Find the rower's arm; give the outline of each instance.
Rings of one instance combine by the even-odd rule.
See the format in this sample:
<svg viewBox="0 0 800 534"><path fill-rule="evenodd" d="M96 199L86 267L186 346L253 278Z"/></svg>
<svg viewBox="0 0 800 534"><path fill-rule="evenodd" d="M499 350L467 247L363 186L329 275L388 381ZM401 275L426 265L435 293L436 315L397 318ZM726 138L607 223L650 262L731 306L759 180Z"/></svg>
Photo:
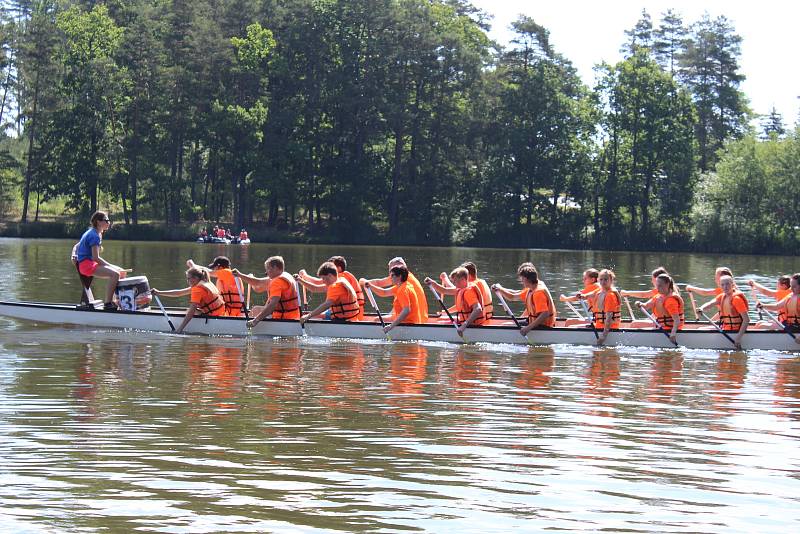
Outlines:
<svg viewBox="0 0 800 534"><path fill-rule="evenodd" d="M425 278L425 285L432 286L435 291L441 295L455 295L458 293L458 289L455 286L451 287L447 287L443 285L436 282L430 278Z"/></svg>
<svg viewBox="0 0 800 534"><path fill-rule="evenodd" d="M672 329L670 334L673 338L677 335L680 325L680 314L678 313L673 313L675 314L671 314L671 316L673 323Z"/></svg>
<svg viewBox="0 0 800 534"><path fill-rule="evenodd" d="M158 290L154 288L151 289L151 292L156 295L161 296L169 297L173 298L186 296L191 294L192 287L185 288L172 290Z"/></svg>
<svg viewBox="0 0 800 534"><path fill-rule="evenodd" d="M316 308L304 316L306 320L321 314L330 308L334 304L334 300L327 299Z"/></svg>
<svg viewBox="0 0 800 534"><path fill-rule="evenodd" d="M482 314L482 309L481 304L477 303L473 306L472 311L466 321L460 326L462 330L467 328L474 321Z"/></svg>
<svg viewBox="0 0 800 534"><path fill-rule="evenodd" d="M250 326L254 326L267 317L273 313L278 304L280 300L280 296L272 296L268 301L261 311L256 317L252 319Z"/></svg>
<svg viewBox="0 0 800 534"><path fill-rule="evenodd" d="M521 296L522 292L521 290L513 290L505 288L499 284L494 284L491 289L498 292L508 299L513 300L522 300Z"/></svg>
<svg viewBox="0 0 800 534"><path fill-rule="evenodd" d="M375 295L386 298L386 297L390 297L394 294L392 292L394 285L388 288L384 288L370 284L366 285L365 284L365 288L370 288Z"/></svg>
<svg viewBox="0 0 800 534"><path fill-rule="evenodd" d="M745 311L740 313L740 317L742 318L742 323L739 330L736 338L737 342L741 342L741 340L746 331L750 321L749 314Z"/></svg>
<svg viewBox="0 0 800 534"><path fill-rule="evenodd" d="M319 293L326 292L327 288L324 283L313 283L309 281L299 277L298 276L297 280L299 284L315 293Z"/></svg>
<svg viewBox="0 0 800 534"><path fill-rule="evenodd" d="M444 272L443 271L440 275L440 277L441 285L444 287L451 288L455 287L450 278L448 274Z"/></svg>
<svg viewBox="0 0 800 534"><path fill-rule="evenodd" d="M552 316L551 311L546 311L541 313L531 322L526 326L521 329L523 335L527 335L530 331L539 327Z"/></svg>
<svg viewBox="0 0 800 534"><path fill-rule="evenodd" d="M639 291L620 290L621 296L626 297L640 298L641 299L648 298L652 296L652 291L647 290Z"/></svg>
<svg viewBox="0 0 800 534"><path fill-rule="evenodd" d="M388 276L383 278L369 279L363 279L359 280L360 285L364 286L367 281L374 286L384 287L390 285L391 285L391 278L392 277Z"/></svg>
<svg viewBox="0 0 800 534"><path fill-rule="evenodd" d="M180 334L192 319L194 317L197 310L197 305L193 303L189 305L189 306L182 322L176 330L176 333Z"/></svg>
<svg viewBox="0 0 800 534"><path fill-rule="evenodd" d="M716 296L716 289L712 289L700 288L694 286L688 285L686 287L687 292L697 294L703 296Z"/></svg>
<svg viewBox="0 0 800 534"><path fill-rule="evenodd" d="M636 305L643 309L647 309L648 311L652 310L655 306L655 300L656 299L652 298L644 303L640 302L636 302Z"/></svg>
<svg viewBox="0 0 800 534"><path fill-rule="evenodd" d="M755 289L755 290L763 295L773 298L776 298L777 292L776 290L772 290L750 279L748 282L751 288Z"/></svg>
<svg viewBox="0 0 800 534"><path fill-rule="evenodd" d="M271 280L269 277L260 278L252 275L248 275L240 272L237 269L233 269L233 274L250 285L255 290L259 292L265 291L263 288L268 287Z"/></svg>
<svg viewBox="0 0 800 534"><path fill-rule="evenodd" d="M305 270L306 269L301 269L298 273L299 278L311 283L316 284L323 284L322 279L320 278L309 275Z"/></svg>
<svg viewBox="0 0 800 534"><path fill-rule="evenodd" d="M411 309L408 305L401 310L401 311L395 320L391 324L387 326L386 330L387 332L393 329L399 325L407 318L410 313Z"/></svg>
<svg viewBox="0 0 800 534"><path fill-rule="evenodd" d="M705 312L705 310L712 306L716 306L717 304L716 298L700 306L699 309L701 312Z"/></svg>

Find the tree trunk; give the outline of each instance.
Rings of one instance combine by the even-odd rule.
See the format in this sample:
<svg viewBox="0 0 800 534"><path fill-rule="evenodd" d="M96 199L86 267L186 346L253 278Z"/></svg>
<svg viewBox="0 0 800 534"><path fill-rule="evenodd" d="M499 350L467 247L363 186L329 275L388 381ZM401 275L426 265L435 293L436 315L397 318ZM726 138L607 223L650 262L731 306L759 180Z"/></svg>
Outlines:
<svg viewBox="0 0 800 534"><path fill-rule="evenodd" d="M393 235L396 231L399 223L399 184L401 179L403 146L403 129L398 120L398 124L395 130L395 142L394 159L391 184L388 206L389 235Z"/></svg>
<svg viewBox="0 0 800 534"><path fill-rule="evenodd" d="M31 123L29 127L29 136L27 162L25 176L25 182L23 196L23 208L21 218L22 223L27 222L27 217L30 193L30 189L33 167L33 157L35 137L35 131L37 123L38 113L39 73L37 70L34 86L34 92L33 105L31 119Z"/></svg>

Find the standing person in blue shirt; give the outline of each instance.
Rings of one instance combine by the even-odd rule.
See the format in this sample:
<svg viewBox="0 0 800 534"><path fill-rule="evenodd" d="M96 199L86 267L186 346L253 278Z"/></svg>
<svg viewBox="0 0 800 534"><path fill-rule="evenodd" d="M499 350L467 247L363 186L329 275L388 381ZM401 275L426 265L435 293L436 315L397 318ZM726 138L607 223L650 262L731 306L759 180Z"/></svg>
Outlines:
<svg viewBox="0 0 800 534"><path fill-rule="evenodd" d="M76 263L80 274L89 277L107 278L109 281L104 302L104 309L116 309L117 305L113 301L113 296L119 279L125 277L127 270L108 262L100 257L101 246L103 233L111 227L111 221L106 213L102 211L96 211L90 219L91 226L82 236L80 240L73 249L73 259Z"/></svg>

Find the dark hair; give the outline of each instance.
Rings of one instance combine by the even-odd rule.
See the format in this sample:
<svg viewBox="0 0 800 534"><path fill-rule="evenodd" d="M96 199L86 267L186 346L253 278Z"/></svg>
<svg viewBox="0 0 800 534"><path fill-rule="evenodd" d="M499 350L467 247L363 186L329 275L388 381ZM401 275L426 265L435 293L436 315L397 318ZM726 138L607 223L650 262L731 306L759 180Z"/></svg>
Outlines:
<svg viewBox="0 0 800 534"><path fill-rule="evenodd" d="M476 266L473 262L469 261L462 263L461 267L465 268L468 272L469 276L476 278L477 278L477 270Z"/></svg>
<svg viewBox="0 0 800 534"><path fill-rule="evenodd" d="M791 276L791 279L795 281L796 283L800 284L800 273L796 273Z"/></svg>
<svg viewBox="0 0 800 534"><path fill-rule="evenodd" d="M317 276L334 275L338 276L339 272L335 264L331 262L324 262L319 268L317 272Z"/></svg>
<svg viewBox="0 0 800 534"><path fill-rule="evenodd" d="M715 274L719 274L717 275L722 276L726 275L732 278L733 278L732 270L727 267L718 267L716 270Z"/></svg>
<svg viewBox="0 0 800 534"><path fill-rule="evenodd" d="M462 267L456 267L450 274L450 278L467 279L468 279L469 273L466 268Z"/></svg>
<svg viewBox="0 0 800 534"><path fill-rule="evenodd" d="M216 267L226 268L230 268L231 264L229 259L225 256L216 256L212 262L208 267L212 269Z"/></svg>
<svg viewBox="0 0 800 534"><path fill-rule="evenodd" d="M786 287L790 287L790 283L791 277L787 275L783 275L778 278L778 284Z"/></svg>
<svg viewBox="0 0 800 534"><path fill-rule="evenodd" d="M280 256L272 256L267 259L265 263L270 267L275 267L279 268L284 271L285 265L284 259Z"/></svg>
<svg viewBox="0 0 800 534"><path fill-rule="evenodd" d="M675 293L674 281L670 275L665 273L661 273L655 278L668 284L669 293Z"/></svg>
<svg viewBox="0 0 800 534"><path fill-rule="evenodd" d="M409 273L407 268L400 266L395 266L389 271L392 275L400 277L401 281L406 282L408 278Z"/></svg>
<svg viewBox="0 0 800 534"><path fill-rule="evenodd" d="M662 266L657 268L652 271L651 276L653 278L657 278L661 275L664 274L669 275L668 271Z"/></svg>
<svg viewBox="0 0 800 534"><path fill-rule="evenodd" d="M342 256L331 256L327 261L334 264L338 268L341 273L347 270L347 266L345 258Z"/></svg>
<svg viewBox="0 0 800 534"><path fill-rule="evenodd" d="M109 218L107 213L103 211L97 211L93 213L90 219L90 224L96 228L98 222L102 220L108 220Z"/></svg>
<svg viewBox="0 0 800 534"><path fill-rule="evenodd" d="M538 284L539 279L537 270L533 264L529 262L525 262L519 266L517 271L517 275L526 279L533 284Z"/></svg>
<svg viewBox="0 0 800 534"><path fill-rule="evenodd" d="M202 281L207 282L209 281L209 277L208 273L205 269L194 267L186 271L186 275L191 277L196 278Z"/></svg>
<svg viewBox="0 0 800 534"><path fill-rule="evenodd" d="M584 276L586 276L592 279L596 282L599 276L599 272L598 270L593 268L590 268L585 271L584 272Z"/></svg>

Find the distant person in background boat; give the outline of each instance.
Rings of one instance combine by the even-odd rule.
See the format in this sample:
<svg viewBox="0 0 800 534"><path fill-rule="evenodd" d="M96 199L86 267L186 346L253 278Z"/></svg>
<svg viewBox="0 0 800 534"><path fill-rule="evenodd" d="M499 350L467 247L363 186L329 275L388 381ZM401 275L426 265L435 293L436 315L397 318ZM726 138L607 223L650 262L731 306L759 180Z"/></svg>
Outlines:
<svg viewBox="0 0 800 534"><path fill-rule="evenodd" d="M239 240L240 242L249 239L247 231L243 228L240 231L239 236Z"/></svg>
<svg viewBox="0 0 800 534"><path fill-rule="evenodd" d="M598 282L599 270L591 268L583 272L583 280L584 288L570 296L562 294L560 297L560 302L574 302L582 300L586 300L590 313L592 312L594 305L596 294L602 290ZM577 318L570 318L565 320L565 326L588 325L588 321Z"/></svg>
<svg viewBox="0 0 800 534"><path fill-rule="evenodd" d="M352 273L347 270L347 264L346 259L342 256L333 256L326 261L333 263L337 268L339 276L347 280L351 287L355 290L360 311L356 320L363 321L365 303L363 291L358 279ZM310 284L315 285L319 290L324 290L325 286L320 278L311 276L302 268L297 275Z"/></svg>
<svg viewBox="0 0 800 534"><path fill-rule="evenodd" d="M248 322L247 326L252 328L270 315L272 319L295 320L301 319L299 294L296 281L290 274L286 272L284 259L280 256L272 256L264 262L266 278L259 278L243 274L234 269L232 273L248 283L258 292L269 291L265 306L256 306L252 309L255 317Z"/></svg>
<svg viewBox="0 0 800 534"><path fill-rule="evenodd" d="M656 288L659 293L645 303L636 302L640 309L652 310L653 315L664 330L670 332L669 336L671 341L677 344L676 334L684 326L685 318L685 308L683 299L676 290L674 282L670 275L663 273L657 276L656 281Z"/></svg>
<svg viewBox="0 0 800 534"><path fill-rule="evenodd" d="M455 296L455 305L454 309L458 332L462 334L471 325L480 326L486 322L483 297L478 285L469 281L469 273L465 267L458 267L451 272L449 276L453 286L449 288L437 283L428 277L423 281L441 294Z"/></svg>
<svg viewBox="0 0 800 534"><path fill-rule="evenodd" d="M428 304L424 289L415 275L411 271L405 261L402 257L395 257L388 262L388 266L389 272L395 266L405 267L408 271L408 282L411 286L416 294L421 314L421 320L423 323L427 322L429 315ZM374 286L382 287L386 287L392 284L391 274L384 278L367 280L363 278L359 280L359 284L363 286L367 281Z"/></svg>
<svg viewBox="0 0 800 534"><path fill-rule="evenodd" d="M493 318L493 304L492 293L489 285L485 280L478 277L476 265L472 261L468 261L461 264L460 267L464 267L467 271L469 276L468 280L470 284L475 284L481 292L483 299L484 316L487 320ZM448 287L450 288L455 287L446 272L441 272L440 277L442 287Z"/></svg>
<svg viewBox="0 0 800 534"><path fill-rule="evenodd" d="M104 301L104 310L117 310L117 305L113 302L114 292L120 279L126 276L127 270L112 264L99 256L102 249L102 235L113 225L105 211L97 211L90 218L91 227L85 231L77 244L73 247L71 256L81 275L88 277L93 277L108 279L108 284Z"/></svg>
<svg viewBox="0 0 800 534"><path fill-rule="evenodd" d="M717 296L723 293L723 289L721 286L721 277L727 276L733 279L733 275L731 269L724 267L718 267L715 271L715 277L716 287L711 289L701 288L687 284L686 288L687 292L697 294L703 296ZM735 281L734 283L734 289L736 289Z"/></svg>
<svg viewBox="0 0 800 534"><path fill-rule="evenodd" d="M225 229L225 233L224 238L231 240L233 239L233 236L229 228L227 229Z"/></svg>
<svg viewBox="0 0 800 534"><path fill-rule="evenodd" d="M191 258L187 262L187 267L190 268L208 269L211 278L216 278L216 286L220 293L225 303L227 316L238 317L242 315L245 304L243 301L243 295L242 290L237 283L231 268L230 260L224 256L217 256L207 268L196 265Z"/></svg>
<svg viewBox="0 0 800 534"><path fill-rule="evenodd" d="M201 228L200 237L204 239L204 240L208 237L208 233L205 227Z"/></svg>
<svg viewBox="0 0 800 534"><path fill-rule="evenodd" d="M225 228L219 227L216 232L216 237L221 238L225 238L226 232Z"/></svg>
<svg viewBox="0 0 800 534"><path fill-rule="evenodd" d="M765 304L759 303L758 307L779 313L779 321L792 332L800 332L800 273L795 273L790 278L790 293L774 304ZM795 341L800 345L800 336L795 336ZM772 327L777 329L779 325L775 325L772 321Z"/></svg>
<svg viewBox="0 0 800 534"><path fill-rule="evenodd" d="M517 272L518 279L523 286L523 290L515 290L507 289L499 284L492 285L492 289L500 292L506 299L522 301L525 305L525 314L527 318L528 324L521 328L521 333L526 336L531 330L542 327L550 328L555 326L556 320L556 311L554 302L550 293L545 285L539 278L538 272L532 263L527 262L520 265Z"/></svg>
<svg viewBox="0 0 800 534"><path fill-rule="evenodd" d="M314 292L326 292L326 300L315 309L300 317L300 322L305 323L309 319L331 310L325 317L336 321L355 321L360 313L356 292L344 278L340 277L336 265L330 262L324 262L317 271L318 277L322 280L324 287L320 288L315 284L307 282L298 276L297 280L304 286Z"/></svg>
<svg viewBox="0 0 800 534"><path fill-rule="evenodd" d="M611 269L604 269L599 272L598 281L601 287L601 291L595 294L595 308L592 312L595 329L601 330L597 343L603 345L611 329L615 329L619 328L621 320L621 304L622 298L618 290L614 284L616 279L615 274Z"/></svg>
<svg viewBox="0 0 800 534"><path fill-rule="evenodd" d="M386 289L376 286L372 286L368 281L365 285L366 288L371 288L375 294L381 297L387 297L394 296L392 322L384 327L384 332L388 333L400 324L417 324L421 323L421 313L416 294L408 282L408 271L405 267L399 266L395 266L390 271L390 277L392 281L392 287Z"/></svg>
<svg viewBox="0 0 800 534"><path fill-rule="evenodd" d="M176 334L182 332L194 316L224 316L226 311L225 303L216 286L210 282L208 270L195 267L186 271L186 277L189 287L181 289L163 291L155 288L151 289L152 294L168 297L179 297L190 295L190 304L182 322L176 330Z"/></svg>
<svg viewBox="0 0 800 534"><path fill-rule="evenodd" d="M728 275L722 275L719 280L722 292L713 299L700 307L699 311L703 312L709 307L714 306L718 308L719 315L718 320L718 324L724 331L737 334L734 338L737 348L741 350L741 339L745 333L750 320L748 314L749 304L744 294L736 288L733 278Z"/></svg>

